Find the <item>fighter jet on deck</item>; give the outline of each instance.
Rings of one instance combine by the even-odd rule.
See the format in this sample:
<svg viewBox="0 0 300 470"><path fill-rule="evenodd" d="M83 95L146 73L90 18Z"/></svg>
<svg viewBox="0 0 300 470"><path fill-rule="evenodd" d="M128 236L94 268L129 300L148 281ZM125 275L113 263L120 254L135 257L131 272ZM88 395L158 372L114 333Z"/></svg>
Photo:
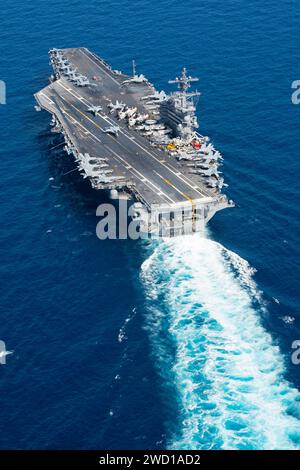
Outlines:
<svg viewBox="0 0 300 470"><path fill-rule="evenodd" d="M75 82L79 79L80 75L76 72L75 71L71 71L68 75L67 77L69 81L74 82Z"/></svg>
<svg viewBox="0 0 300 470"><path fill-rule="evenodd" d="M148 101L150 100L158 102L164 101L166 98L166 93L163 91L159 92L157 91L153 94L148 95L141 97L142 102L143 101Z"/></svg>
<svg viewBox="0 0 300 470"><path fill-rule="evenodd" d="M76 85L80 87L84 87L92 84L90 82L87 78L88 77L80 76L79 76L75 83Z"/></svg>
<svg viewBox="0 0 300 470"><path fill-rule="evenodd" d="M110 112L111 114L115 112L116 111L122 111L125 107L126 105L123 103L116 100L116 102L114 105L112 102L107 105L110 109Z"/></svg>
<svg viewBox="0 0 300 470"><path fill-rule="evenodd" d="M75 147L72 146L68 144L64 146L63 149L68 155L75 154L76 152L76 151Z"/></svg>
<svg viewBox="0 0 300 470"><path fill-rule="evenodd" d="M219 176L218 169L216 165L212 165L211 167L207 169L202 169L200 168L196 171L200 174L204 176L214 176L218 178Z"/></svg>
<svg viewBox="0 0 300 470"><path fill-rule="evenodd" d="M117 137L118 137L118 134L120 130L120 127L118 126L111 126L109 127L108 127L104 129L101 130L105 133L106 133L114 135Z"/></svg>
<svg viewBox="0 0 300 470"><path fill-rule="evenodd" d="M101 110L102 112L102 107L100 106L93 106L95 105L91 106L88 108L88 112L91 112L94 116L98 115Z"/></svg>
<svg viewBox="0 0 300 470"><path fill-rule="evenodd" d="M144 75L142 74L138 75L134 75L133 77L122 82L122 85L133 83L145 83L143 82L147 81Z"/></svg>
<svg viewBox="0 0 300 470"><path fill-rule="evenodd" d="M209 177L205 182L208 187L216 189L221 190L223 186L225 186L223 178L217 179L213 177Z"/></svg>
<svg viewBox="0 0 300 470"><path fill-rule="evenodd" d="M61 67L60 70L62 74L68 76L66 77L70 76L70 75L75 73L75 70L73 69L69 66L64 66L66 67Z"/></svg>

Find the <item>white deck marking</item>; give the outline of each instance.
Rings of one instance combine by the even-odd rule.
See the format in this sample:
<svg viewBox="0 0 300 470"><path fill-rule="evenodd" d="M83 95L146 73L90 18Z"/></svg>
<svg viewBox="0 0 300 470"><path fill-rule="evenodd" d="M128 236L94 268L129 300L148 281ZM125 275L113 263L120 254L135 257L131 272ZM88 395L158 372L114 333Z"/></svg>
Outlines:
<svg viewBox="0 0 300 470"><path fill-rule="evenodd" d="M84 50L80 49L80 52L86 56L92 63L101 69L101 71L105 73L109 78L120 86L120 82L118 81L114 78L105 70L96 62L96 60L91 58Z"/></svg>
<svg viewBox="0 0 300 470"><path fill-rule="evenodd" d="M41 95L45 98L50 102L50 104L54 105L55 103L46 95L42 92L40 92L40 96Z"/></svg>

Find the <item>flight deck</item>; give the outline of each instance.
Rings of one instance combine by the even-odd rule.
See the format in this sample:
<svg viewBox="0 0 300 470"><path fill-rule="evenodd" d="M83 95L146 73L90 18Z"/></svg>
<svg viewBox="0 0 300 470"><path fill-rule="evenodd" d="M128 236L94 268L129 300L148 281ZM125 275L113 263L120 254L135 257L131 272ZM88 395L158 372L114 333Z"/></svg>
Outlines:
<svg viewBox="0 0 300 470"><path fill-rule="evenodd" d="M187 102L188 94L183 89L170 99L164 92L158 93L150 82L142 75L137 75L133 63L133 75L129 76L111 68L108 64L85 48L50 50L50 58L54 72L50 79L50 84L34 95L39 106L53 115L52 122L53 131L60 132L64 135L67 153L74 155L80 172L91 181L92 186L97 189L117 191L135 199L143 210L152 211L154 206L158 215L172 211L174 220L174 210L189 207L193 221L196 208L204 223L218 210L232 205L220 191L218 173L212 171L220 155L204 137L194 131L186 116L194 118L191 101ZM168 123L168 99L174 107L180 108L180 113L176 110L170 110L171 119ZM180 234L180 227L173 220L172 235ZM184 104L178 102L182 93L186 94ZM174 120L178 128L174 130ZM207 178L212 183L207 185Z"/></svg>

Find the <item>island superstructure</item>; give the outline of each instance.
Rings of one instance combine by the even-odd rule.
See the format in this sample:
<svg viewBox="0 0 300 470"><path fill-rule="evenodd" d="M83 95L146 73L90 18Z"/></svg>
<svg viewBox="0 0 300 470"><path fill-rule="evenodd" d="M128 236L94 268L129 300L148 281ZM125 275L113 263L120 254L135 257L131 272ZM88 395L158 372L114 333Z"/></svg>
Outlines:
<svg viewBox="0 0 300 470"><path fill-rule="evenodd" d="M195 106L199 93L189 91L191 84L199 79L189 77L184 67L180 77L169 81L179 88L168 96L164 91L158 92L145 76L137 74L134 62L132 76L113 69L103 60L85 48L70 48L66 49L50 49L49 54L53 72L50 78L50 84L34 95L38 104L37 109L43 108L52 114L52 130L63 134L65 142L64 149L69 155L73 155L83 176L89 179L93 188L109 191L112 198L125 197L134 199L132 215L139 222L141 230L151 235L174 236L202 230L205 225L217 211L235 205L221 192L224 182L217 169L223 158L206 137L197 132L198 124L195 112Z"/></svg>

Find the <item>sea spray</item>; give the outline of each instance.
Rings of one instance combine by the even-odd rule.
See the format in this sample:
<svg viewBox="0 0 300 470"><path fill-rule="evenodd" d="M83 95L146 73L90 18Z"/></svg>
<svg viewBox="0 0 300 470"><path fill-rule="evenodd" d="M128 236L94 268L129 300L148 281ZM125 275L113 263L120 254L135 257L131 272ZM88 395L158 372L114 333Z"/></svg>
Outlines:
<svg viewBox="0 0 300 470"><path fill-rule="evenodd" d="M169 438L168 447L182 449L300 449L300 394L284 379L285 369L284 358L268 333L260 322L263 306L260 293L253 279L253 270L246 261L220 244L198 235L194 235L156 242L154 250L142 266L141 275L146 291L146 324L160 371L170 388L174 387L177 404L180 413L177 431Z"/></svg>

